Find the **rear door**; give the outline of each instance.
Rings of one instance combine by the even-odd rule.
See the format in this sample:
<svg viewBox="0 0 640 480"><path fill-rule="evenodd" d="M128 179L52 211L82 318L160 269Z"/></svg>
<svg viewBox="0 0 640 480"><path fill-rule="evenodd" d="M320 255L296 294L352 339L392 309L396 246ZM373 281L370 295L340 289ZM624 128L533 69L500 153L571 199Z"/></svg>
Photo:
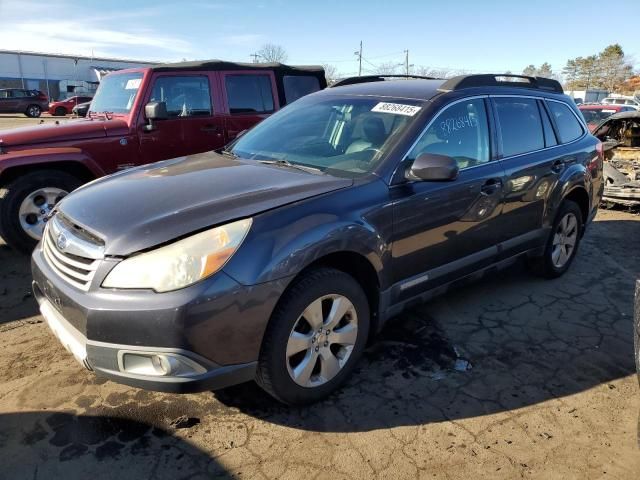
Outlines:
<svg viewBox="0 0 640 480"><path fill-rule="evenodd" d="M224 93L223 97L225 104L225 122L226 140L231 141L236 138L238 134L245 130L249 129L280 108L274 76L273 72L253 71L224 71L220 76Z"/></svg>
<svg viewBox="0 0 640 480"><path fill-rule="evenodd" d="M554 127L553 115L549 108L550 104L539 98L522 96L493 96L492 100L498 131L499 154L506 173L503 216L504 220L502 258L507 258L520 252L542 245L547 237L543 227L543 221L548 208L550 199L564 170L578 159L570 151L562 147L558 134ZM563 115L571 115L578 128L577 136L583 135L582 128L569 107L565 105Z"/></svg>
<svg viewBox="0 0 640 480"><path fill-rule="evenodd" d="M490 264L495 260L501 232L500 219L504 171L492 152L489 103L485 97L474 97L455 102L445 107L428 126L407 156L409 163L422 153L431 153L445 155L455 158L460 169L457 179L445 182L411 181L391 187L391 195L394 200L393 269L395 288L393 301L400 301L418 294L422 291L454 279L463 274Z"/></svg>

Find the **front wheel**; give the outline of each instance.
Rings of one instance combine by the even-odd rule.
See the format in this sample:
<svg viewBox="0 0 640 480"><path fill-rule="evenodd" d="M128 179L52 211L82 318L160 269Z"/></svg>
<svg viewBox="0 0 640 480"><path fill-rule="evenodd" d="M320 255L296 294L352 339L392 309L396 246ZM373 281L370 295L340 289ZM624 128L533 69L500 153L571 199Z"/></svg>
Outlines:
<svg viewBox="0 0 640 480"><path fill-rule="evenodd" d="M553 224L551 232L542 257L529 258L529 265L535 273L548 278L555 278L564 274L569 268L577 253L583 229L582 213L580 207L574 202L566 199L562 204Z"/></svg>
<svg viewBox="0 0 640 480"><path fill-rule="evenodd" d="M37 105L29 105L26 110L25 113L26 116L31 118L35 118L40 117L42 111L40 107Z"/></svg>
<svg viewBox="0 0 640 480"><path fill-rule="evenodd" d="M48 170L25 174L0 189L0 234L7 244L16 249L25 253L30 253L41 238L48 215L54 207L63 197L82 184L81 180L71 175L58 171Z"/></svg>
<svg viewBox="0 0 640 480"><path fill-rule="evenodd" d="M323 399L340 386L348 378L365 346L370 326L370 313L367 298L358 282L346 273L328 268L319 268L304 274L282 297L267 327L260 355L256 380L261 387L281 402L292 405L308 404Z"/></svg>

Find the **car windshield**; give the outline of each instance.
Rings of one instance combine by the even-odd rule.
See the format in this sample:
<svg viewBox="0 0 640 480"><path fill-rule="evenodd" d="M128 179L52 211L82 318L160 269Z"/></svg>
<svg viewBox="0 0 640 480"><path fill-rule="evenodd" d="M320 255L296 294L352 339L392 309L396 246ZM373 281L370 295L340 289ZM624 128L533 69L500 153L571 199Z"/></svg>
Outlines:
<svg viewBox="0 0 640 480"><path fill-rule="evenodd" d="M142 76L141 72L133 73L113 73L103 78L97 91L92 101L91 111L96 112L106 112L120 114L128 114L132 107L141 84Z"/></svg>
<svg viewBox="0 0 640 480"><path fill-rule="evenodd" d="M329 98L323 95L302 98L262 122L231 145L231 152L241 158L287 163L304 167L310 167L335 175L353 178L371 172L398 136L415 118L421 107L419 101L365 98L348 98L340 96Z"/></svg>

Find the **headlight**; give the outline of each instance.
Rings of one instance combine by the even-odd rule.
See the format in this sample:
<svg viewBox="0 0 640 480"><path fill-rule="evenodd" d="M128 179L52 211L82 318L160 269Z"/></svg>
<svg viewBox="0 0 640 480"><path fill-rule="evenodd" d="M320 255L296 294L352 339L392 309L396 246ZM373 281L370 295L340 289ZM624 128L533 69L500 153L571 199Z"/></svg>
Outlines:
<svg viewBox="0 0 640 480"><path fill-rule="evenodd" d="M252 223L251 218L241 220L208 230L152 251L140 254L120 262L107 276L101 286L109 288L138 289L152 289L157 292L167 292L185 287L212 275L222 268L242 243Z"/></svg>

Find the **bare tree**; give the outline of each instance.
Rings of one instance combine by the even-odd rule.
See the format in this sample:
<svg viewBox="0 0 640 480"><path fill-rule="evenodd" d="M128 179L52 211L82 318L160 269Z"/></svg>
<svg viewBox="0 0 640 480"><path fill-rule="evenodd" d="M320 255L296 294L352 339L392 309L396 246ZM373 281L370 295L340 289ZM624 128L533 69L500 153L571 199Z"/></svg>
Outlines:
<svg viewBox="0 0 640 480"><path fill-rule="evenodd" d="M397 69L401 65L396 62L391 61L393 62L388 62L382 63L377 66L376 73L380 75L393 75L397 73Z"/></svg>
<svg viewBox="0 0 640 480"><path fill-rule="evenodd" d="M333 85L338 80L339 76L337 70L337 69L334 65L328 64L323 64L323 66L325 73L325 77L329 86Z"/></svg>
<svg viewBox="0 0 640 480"><path fill-rule="evenodd" d="M276 44L268 43L263 45L257 53L259 57L261 62L278 62L283 63L287 60L288 56L287 51L281 46Z"/></svg>

